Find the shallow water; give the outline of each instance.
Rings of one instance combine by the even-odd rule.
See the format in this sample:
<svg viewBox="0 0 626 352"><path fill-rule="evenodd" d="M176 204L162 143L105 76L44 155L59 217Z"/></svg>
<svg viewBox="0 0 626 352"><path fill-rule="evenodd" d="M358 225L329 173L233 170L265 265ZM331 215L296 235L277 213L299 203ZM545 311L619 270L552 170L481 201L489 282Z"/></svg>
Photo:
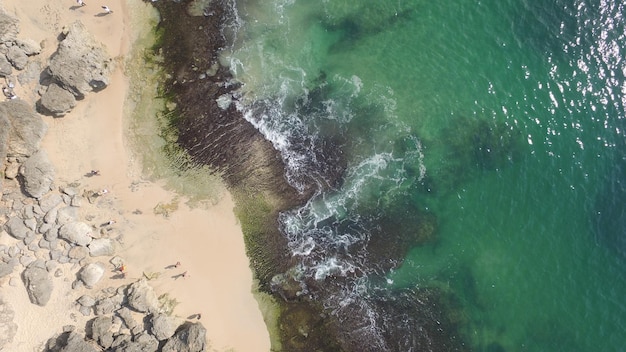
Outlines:
<svg viewBox="0 0 626 352"><path fill-rule="evenodd" d="M616 1L470 1L460 2L327 0L323 1L275 0L263 2L241 1L238 9L243 26L238 31L235 45L223 55L237 78L244 83L241 110L282 153L288 167L287 176L296 188L308 183L320 184L320 191L305 207L282 214L281 223L303 276L322 282L329 277L345 277L345 289L334 292L339 304L325 303L335 315L377 287L393 292L400 288L439 288L456 296L464 309L460 327L463 339L475 350L540 351L618 351L624 349L626 325L626 254L625 215L623 202L625 169L624 114L626 85L623 56L626 47L623 4ZM346 167L341 182L333 182L331 175L340 161ZM424 227L426 215L436 217L437 229L433 236ZM380 262L380 253L392 255L393 263ZM394 248L373 248L390 242ZM381 350L394 350L389 342Z"/></svg>

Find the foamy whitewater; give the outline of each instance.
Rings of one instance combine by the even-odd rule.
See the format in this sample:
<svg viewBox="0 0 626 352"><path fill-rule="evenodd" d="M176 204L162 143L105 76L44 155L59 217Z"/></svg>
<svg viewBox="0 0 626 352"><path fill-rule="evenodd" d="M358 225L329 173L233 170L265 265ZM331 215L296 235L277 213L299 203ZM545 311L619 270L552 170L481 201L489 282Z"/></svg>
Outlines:
<svg viewBox="0 0 626 352"><path fill-rule="evenodd" d="M626 315L626 214L623 200L626 195L625 96L626 90L624 4L618 1L439 1L274 0L237 2L236 17L228 29L234 45L222 54L242 88L237 103L247 119L279 150L287 166L286 177L300 191L313 184L317 192L304 206L281 213L280 226L298 263L293 269L305 295L322 303L328 312L345 325L345 341L372 340L371 351L411 351L438 350L437 340L426 346L419 325L435 312L418 297L425 291L447 297L438 308L448 312L450 326L441 326L471 349L489 351L620 351L625 347Z"/></svg>

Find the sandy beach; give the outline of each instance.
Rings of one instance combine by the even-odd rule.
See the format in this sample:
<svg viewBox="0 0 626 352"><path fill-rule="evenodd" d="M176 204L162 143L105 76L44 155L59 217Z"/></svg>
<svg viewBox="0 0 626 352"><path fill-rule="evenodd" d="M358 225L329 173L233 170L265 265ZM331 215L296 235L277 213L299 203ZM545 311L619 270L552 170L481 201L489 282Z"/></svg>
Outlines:
<svg viewBox="0 0 626 352"><path fill-rule="evenodd" d="M153 13L150 5L138 0L112 0L106 3L114 12L105 16L98 2L86 0L87 6L80 7L72 0L39 0L35 1L1 0L0 4L7 12L20 19L20 38L28 38L44 45L39 60L46 60L56 48L57 37L63 27L79 19L105 47L116 64L109 86L102 91L88 94L69 114L61 118L44 117L48 130L41 147L47 152L56 170L55 186L77 183L83 188L109 191L98 202L83 205L79 211L94 224L113 220L112 230L120 236L120 246L115 254L124 259L127 269L126 279L115 278L113 266L107 261L110 271L94 288L72 289L71 285L79 266L65 268L63 276L54 278L55 287L50 301L44 308L30 303L23 286L1 285L0 293L15 311L15 322L18 326L17 334L7 351L40 351L47 339L61 332L64 325L83 326L90 318L77 313L74 301L84 293L133 282L146 273L158 273L158 278L149 281L158 294L168 294L179 302L173 314L186 319L200 313L211 351L265 352L270 350L269 336L258 305L252 294L253 278L245 252L242 232L233 211L234 204L227 190L222 190L217 204L208 203L192 208L185 204L185 199L166 188L163 180L149 180L144 177L139 152L131 152L127 133L129 124L125 106L130 83L123 67L138 33L137 18ZM20 98L33 103L38 99L35 86L18 86L14 90ZM155 205L178 204L178 208L167 216L154 213ZM100 176L85 177L90 170L99 170ZM11 276L20 277L16 270ZM2 241L11 241L5 235ZM188 277L180 276L185 271ZM180 266L172 267L178 261Z"/></svg>

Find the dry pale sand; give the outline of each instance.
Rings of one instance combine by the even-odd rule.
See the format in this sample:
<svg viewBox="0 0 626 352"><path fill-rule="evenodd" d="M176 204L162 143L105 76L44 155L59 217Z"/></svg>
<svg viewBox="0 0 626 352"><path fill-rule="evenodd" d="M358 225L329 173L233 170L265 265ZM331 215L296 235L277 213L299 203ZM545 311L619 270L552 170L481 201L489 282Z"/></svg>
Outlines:
<svg viewBox="0 0 626 352"><path fill-rule="evenodd" d="M101 92L89 94L72 112L62 118L44 117L49 129L42 146L48 152L56 169L58 185L78 181L84 188L110 190L99 203L81 208L83 215L92 215L96 221L115 220L114 230L122 234L123 244L117 254L125 260L128 270L127 279L112 279L112 272L93 289L72 290L70 286L78 267L65 270L65 277L57 278L52 298L45 308L30 304L23 286L1 288L4 297L14 308L19 328L10 351L40 350L41 344L67 324L81 325L87 319L77 312L72 301L85 292L94 293L103 288L132 282L144 273L160 272L159 278L149 282L159 294L168 293L179 301L173 314L184 318L197 313L202 313L201 323L207 328L210 350L253 352L270 350L269 336L257 303L252 294L253 278L245 252L242 233L233 212L233 201L226 190L218 204L202 208L190 208L180 201L179 208L168 217L154 214L153 208L159 203L170 203L178 196L163 188L162 183L142 180L140 164L129 151L125 135L124 104L129 85L123 69L125 57L129 52L137 31L134 25L136 17L153 11L140 0L111 0L106 3L115 13L100 17L102 1L86 0L88 6L78 7L73 0L1 0L0 5L21 20L19 38L29 38L45 44L42 61L56 49L57 36L64 25L80 20L96 38L105 45L110 55L117 58L117 64L109 86ZM17 86L16 92L21 98L35 102L34 88ZM88 178L83 175L94 168L102 175ZM190 275L186 278L172 278L184 271ZM171 269L165 268L179 261L182 266Z"/></svg>

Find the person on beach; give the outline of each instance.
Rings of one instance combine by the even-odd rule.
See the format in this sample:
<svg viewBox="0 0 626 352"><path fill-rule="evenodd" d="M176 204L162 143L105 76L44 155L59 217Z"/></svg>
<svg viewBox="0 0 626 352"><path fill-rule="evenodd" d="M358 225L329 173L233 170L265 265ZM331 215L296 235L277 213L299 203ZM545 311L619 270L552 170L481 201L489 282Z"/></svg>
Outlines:
<svg viewBox="0 0 626 352"><path fill-rule="evenodd" d="M90 172L90 176L98 176L100 175L100 171L98 170L91 170Z"/></svg>
<svg viewBox="0 0 626 352"><path fill-rule="evenodd" d="M175 265L174 264L174 268L176 268L180 267L181 264L180 261L177 261Z"/></svg>
<svg viewBox="0 0 626 352"><path fill-rule="evenodd" d="M113 12L108 6L104 5L102 6L101 6L104 11L108 14L114 13Z"/></svg>
<svg viewBox="0 0 626 352"><path fill-rule="evenodd" d="M9 99L15 99L16 97L16 96L11 88L5 86L5 87L2 88L3 94Z"/></svg>
<svg viewBox="0 0 626 352"><path fill-rule="evenodd" d="M99 196L102 196L108 193L108 190L107 189L103 189L103 190L97 192L98 197Z"/></svg>
<svg viewBox="0 0 626 352"><path fill-rule="evenodd" d="M102 227L104 227L112 225L116 223L116 221L114 220L110 220L100 225Z"/></svg>
<svg viewBox="0 0 626 352"><path fill-rule="evenodd" d="M80 6L86 6L86 3L83 2L83 0L76 0L77 4Z"/></svg>

